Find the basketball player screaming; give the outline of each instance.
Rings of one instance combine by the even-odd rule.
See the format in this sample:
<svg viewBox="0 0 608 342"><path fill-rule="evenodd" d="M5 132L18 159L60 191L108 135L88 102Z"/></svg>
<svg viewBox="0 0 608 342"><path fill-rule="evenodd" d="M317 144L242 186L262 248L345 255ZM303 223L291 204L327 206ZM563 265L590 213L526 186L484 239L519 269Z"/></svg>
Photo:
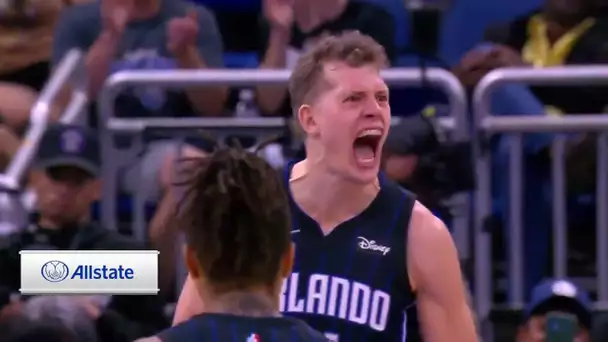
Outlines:
<svg viewBox="0 0 608 342"><path fill-rule="evenodd" d="M388 63L382 47L369 37L353 32L327 37L301 56L291 76L289 87L294 114L306 136L306 159L285 169L285 183L289 190L293 220L292 239L297 246L293 271L283 284L280 307L285 314L301 318L334 341L357 342L415 341L420 329L425 342L477 342L472 314L465 298L465 292L456 250L452 239L444 224L416 200L413 195L379 174L382 147L390 125L389 91L379 73ZM412 326L407 316L416 307L421 327ZM189 297L187 286L179 304L183 306L182 300L200 304ZM188 317L188 308L178 308L177 318Z"/></svg>

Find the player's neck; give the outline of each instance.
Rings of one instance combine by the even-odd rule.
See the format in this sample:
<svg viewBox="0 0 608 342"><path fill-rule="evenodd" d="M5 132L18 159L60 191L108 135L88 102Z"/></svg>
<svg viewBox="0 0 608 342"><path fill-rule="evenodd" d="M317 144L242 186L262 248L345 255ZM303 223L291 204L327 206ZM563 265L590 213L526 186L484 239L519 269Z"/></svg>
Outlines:
<svg viewBox="0 0 608 342"><path fill-rule="evenodd" d="M379 192L379 188L378 183L363 184L359 184L347 181L322 169L318 164L311 168L305 160L300 165L296 164L292 173L292 177L297 173L303 172L303 176L299 177L293 177L292 192L297 203L307 214L322 225L332 226L338 222L342 222L361 212L372 202ZM305 171L297 170L302 167Z"/></svg>
<svg viewBox="0 0 608 342"><path fill-rule="evenodd" d="M231 292L219 294L211 294L204 299L204 313L230 314L232 315L254 317L269 317L280 316L278 305L278 300L275 300L272 295L266 290L260 290L258 291L236 292Z"/></svg>

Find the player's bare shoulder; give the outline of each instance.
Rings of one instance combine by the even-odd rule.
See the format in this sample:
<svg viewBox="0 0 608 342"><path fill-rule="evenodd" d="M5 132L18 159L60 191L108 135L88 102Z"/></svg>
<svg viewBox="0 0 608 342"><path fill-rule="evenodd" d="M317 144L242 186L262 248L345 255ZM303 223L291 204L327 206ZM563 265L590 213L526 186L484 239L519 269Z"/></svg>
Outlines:
<svg viewBox="0 0 608 342"><path fill-rule="evenodd" d="M429 236L438 235L449 234L444 223L427 208L422 204L420 202L416 201L413 208L410 221L409 234Z"/></svg>
<svg viewBox="0 0 608 342"><path fill-rule="evenodd" d="M429 261L454 248L451 236L444 223L422 204L416 201L413 208L408 230L407 245L407 254L406 258L412 288L417 288L419 284L420 270L425 270L428 266Z"/></svg>

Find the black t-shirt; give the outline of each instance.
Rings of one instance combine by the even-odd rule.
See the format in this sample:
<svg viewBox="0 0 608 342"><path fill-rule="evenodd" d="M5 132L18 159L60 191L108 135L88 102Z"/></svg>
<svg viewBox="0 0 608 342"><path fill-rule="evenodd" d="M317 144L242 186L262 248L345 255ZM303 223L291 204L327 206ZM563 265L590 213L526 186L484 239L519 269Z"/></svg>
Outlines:
<svg viewBox="0 0 608 342"><path fill-rule="evenodd" d="M295 24L292 29L291 39L287 53L287 68L291 69L294 65L299 55L305 48L308 43L325 34L335 34L346 31L355 30L370 36L383 46L390 61L395 62L397 55L397 51L395 37L395 32L396 28L393 16L381 6L364 1L351 0L348 4L341 16L331 21L326 22L306 33L302 32ZM267 21L262 17L261 22L259 52L260 60L263 60L267 47L270 28ZM290 110L289 101L286 100L280 111L281 114L290 115Z"/></svg>

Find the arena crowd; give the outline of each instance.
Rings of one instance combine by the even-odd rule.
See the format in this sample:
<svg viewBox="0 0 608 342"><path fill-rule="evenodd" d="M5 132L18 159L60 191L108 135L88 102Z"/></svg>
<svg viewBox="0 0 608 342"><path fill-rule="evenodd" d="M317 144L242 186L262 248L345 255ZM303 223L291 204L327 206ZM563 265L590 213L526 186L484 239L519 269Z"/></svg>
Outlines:
<svg viewBox="0 0 608 342"><path fill-rule="evenodd" d="M231 69L292 70L301 54L323 37L356 30L381 44L392 66L425 69L436 67L450 71L464 87L468 101L482 78L495 69L513 67L534 69L584 65L608 66L608 5L602 0L561 0L509 1L455 0L444 8L420 11L397 0L29 0L6 2L0 9L0 168L7 169L24 143L30 124L30 115L48 81L70 51L82 51L89 103L73 123L58 122L69 107L75 85L67 81L49 108L50 124L17 193L26 210L25 219L0 224L0 342L53 341L121 342L152 335L169 326L183 277L174 256L180 255L179 232L171 220L176 207L175 183L180 181L177 159L207 155L219 142L194 129L181 140L164 131L145 133L141 144L131 137L119 137L116 148L136 148L136 157L119 160L117 227L104 227L99 209L104 177L99 132L102 124L96 102L109 75L126 70L200 70ZM493 249L491 278L494 284L491 321L495 341L547 341L567 331L550 332L552 324L570 324L555 319L556 314L568 314L578 342L608 341L608 315L592 305L598 293L594 197L596 193L597 133L569 134L565 147L568 223L568 278L557 278L553 272L553 235L551 166L553 134L526 134L523 143L523 211L522 218L525 304L522 311L509 306L509 208L509 136L496 134L486 142L494 170L492 216L487 218ZM470 155L448 147L433 128L435 121L450 112L450 103L444 93L424 82L414 87L391 86L390 103L393 117L403 118L391 131L385 146L383 164L385 175L412 191L450 227L460 214L444 203L453 193L473 190L476 177ZM287 86L190 86L179 90L148 85L130 87L118 96L114 110L119 118L159 117L285 118L283 134L260 152L278 170L291 159L302 158L302 135L294 120ZM20 249L77 250L136 250L148 248L160 250L160 294L145 296L20 296ZM491 103L492 114L534 116L602 115L608 108L606 87L579 84L535 86L514 82L495 90ZM133 219L132 196L143 190L147 218L146 240L139 238L131 224ZM461 259L464 277L473 284L473 257ZM246 148L254 146L259 137L236 134L233 138Z"/></svg>

